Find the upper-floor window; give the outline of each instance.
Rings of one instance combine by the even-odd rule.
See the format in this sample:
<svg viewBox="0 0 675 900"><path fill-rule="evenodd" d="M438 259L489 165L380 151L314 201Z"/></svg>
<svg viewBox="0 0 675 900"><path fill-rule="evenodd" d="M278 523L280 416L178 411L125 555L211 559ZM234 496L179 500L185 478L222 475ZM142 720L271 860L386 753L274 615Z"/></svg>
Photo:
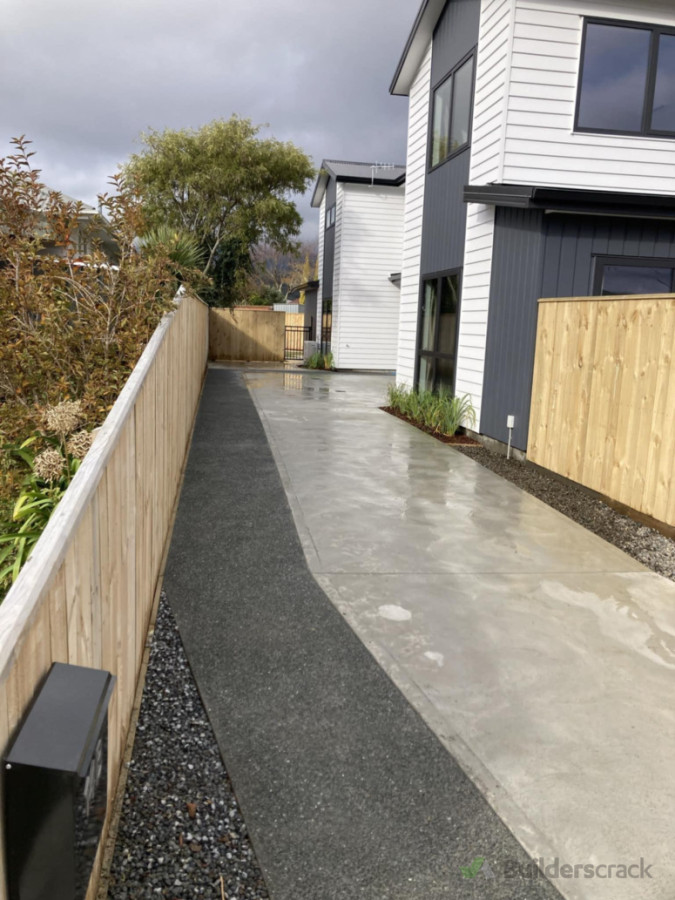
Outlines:
<svg viewBox="0 0 675 900"><path fill-rule="evenodd" d="M449 157L468 146L470 133L473 81L474 58L472 54L452 70L436 88L433 95L431 167L436 166Z"/></svg>
<svg viewBox="0 0 675 900"><path fill-rule="evenodd" d="M325 228L327 229L335 225L336 208L334 204L326 210L325 217Z"/></svg>
<svg viewBox="0 0 675 900"><path fill-rule="evenodd" d="M610 133L675 136L675 29L649 25L611 22L600 20L586 20L584 31L576 122L576 130Z"/></svg>

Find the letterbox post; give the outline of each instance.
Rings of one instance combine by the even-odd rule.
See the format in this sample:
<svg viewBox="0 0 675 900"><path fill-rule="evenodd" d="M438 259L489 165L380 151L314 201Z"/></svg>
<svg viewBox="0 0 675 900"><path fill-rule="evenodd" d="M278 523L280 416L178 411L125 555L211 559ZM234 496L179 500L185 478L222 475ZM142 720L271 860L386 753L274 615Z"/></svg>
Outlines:
<svg viewBox="0 0 675 900"><path fill-rule="evenodd" d="M58 663L54 663L4 758L4 816L9 900L84 900L99 841L107 806L107 762L108 706L116 678L102 670Z"/></svg>

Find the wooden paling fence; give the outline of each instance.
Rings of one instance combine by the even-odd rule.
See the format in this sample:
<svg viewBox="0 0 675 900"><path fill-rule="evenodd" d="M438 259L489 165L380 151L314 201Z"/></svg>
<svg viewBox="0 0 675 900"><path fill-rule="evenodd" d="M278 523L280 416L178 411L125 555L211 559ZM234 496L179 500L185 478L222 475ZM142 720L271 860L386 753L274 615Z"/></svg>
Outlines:
<svg viewBox="0 0 675 900"><path fill-rule="evenodd" d="M208 309L201 301L186 296L157 329L25 567L0 607L0 748L3 752L53 660L108 670L118 678L109 709L108 816L118 779L128 732L151 612L183 465L207 361L208 337ZM108 824L107 820L87 899L94 898ZM3 851L0 846L0 900L6 899Z"/></svg>
<svg viewBox="0 0 675 900"><path fill-rule="evenodd" d="M225 309L210 309L210 318L209 358L213 360L230 361L284 361L285 329L287 325L302 325L304 321L304 314L279 312L263 307L236 307Z"/></svg>
<svg viewBox="0 0 675 900"><path fill-rule="evenodd" d="M668 525L675 525L675 295L627 296L540 300L527 457L538 464Z"/></svg>

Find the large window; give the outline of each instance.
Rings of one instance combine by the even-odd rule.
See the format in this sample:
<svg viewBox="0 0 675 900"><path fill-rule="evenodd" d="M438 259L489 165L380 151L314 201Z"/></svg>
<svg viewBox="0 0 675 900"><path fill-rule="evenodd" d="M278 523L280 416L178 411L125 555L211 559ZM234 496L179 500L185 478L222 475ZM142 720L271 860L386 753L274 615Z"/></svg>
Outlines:
<svg viewBox="0 0 675 900"><path fill-rule="evenodd" d="M587 20L585 24L576 119L576 129L580 131L675 136L675 30L649 25L610 22L599 20Z"/></svg>
<svg viewBox="0 0 675 900"><path fill-rule="evenodd" d="M594 294L602 296L644 294L673 293L675 260L648 258L616 257L605 257L599 256L595 258Z"/></svg>
<svg viewBox="0 0 675 900"><path fill-rule="evenodd" d="M452 392L455 384L456 350L460 287L460 273L456 271L425 279L422 288L422 300L420 314L418 350L418 371L417 384L420 390L438 390L442 388Z"/></svg>
<svg viewBox="0 0 675 900"><path fill-rule="evenodd" d="M432 167L439 164L449 157L468 146L470 131L472 101L474 60L472 55L457 66L434 91L433 98L432 146L430 163Z"/></svg>

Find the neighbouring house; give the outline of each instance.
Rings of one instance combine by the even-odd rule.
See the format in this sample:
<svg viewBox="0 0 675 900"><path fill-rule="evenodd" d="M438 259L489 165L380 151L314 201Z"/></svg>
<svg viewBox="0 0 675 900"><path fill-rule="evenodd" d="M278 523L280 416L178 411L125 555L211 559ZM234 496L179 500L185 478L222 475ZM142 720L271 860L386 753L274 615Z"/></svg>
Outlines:
<svg viewBox="0 0 675 900"><path fill-rule="evenodd" d="M367 370L393 370L396 364L399 318L399 288L390 277L401 269L405 166L323 160L312 200L312 206L320 209L318 262L319 282L317 301L317 339L326 347L329 343L336 368Z"/></svg>
<svg viewBox="0 0 675 900"><path fill-rule="evenodd" d="M478 415L477 431L501 441L507 441L507 416L514 416L513 445L526 450L539 297L672 293L675 263L675 6L666 0L424 0L392 81L390 93L410 98L397 369L398 383L469 393Z"/></svg>
<svg viewBox="0 0 675 900"><path fill-rule="evenodd" d="M119 247L108 230L106 220L98 210L61 192L64 201L74 204L80 203L80 208L77 226L71 234L71 250L75 255L75 259L91 254L96 246L105 254L109 261L114 262L118 260ZM46 240L41 252L47 255L64 257L68 255L65 247Z"/></svg>

